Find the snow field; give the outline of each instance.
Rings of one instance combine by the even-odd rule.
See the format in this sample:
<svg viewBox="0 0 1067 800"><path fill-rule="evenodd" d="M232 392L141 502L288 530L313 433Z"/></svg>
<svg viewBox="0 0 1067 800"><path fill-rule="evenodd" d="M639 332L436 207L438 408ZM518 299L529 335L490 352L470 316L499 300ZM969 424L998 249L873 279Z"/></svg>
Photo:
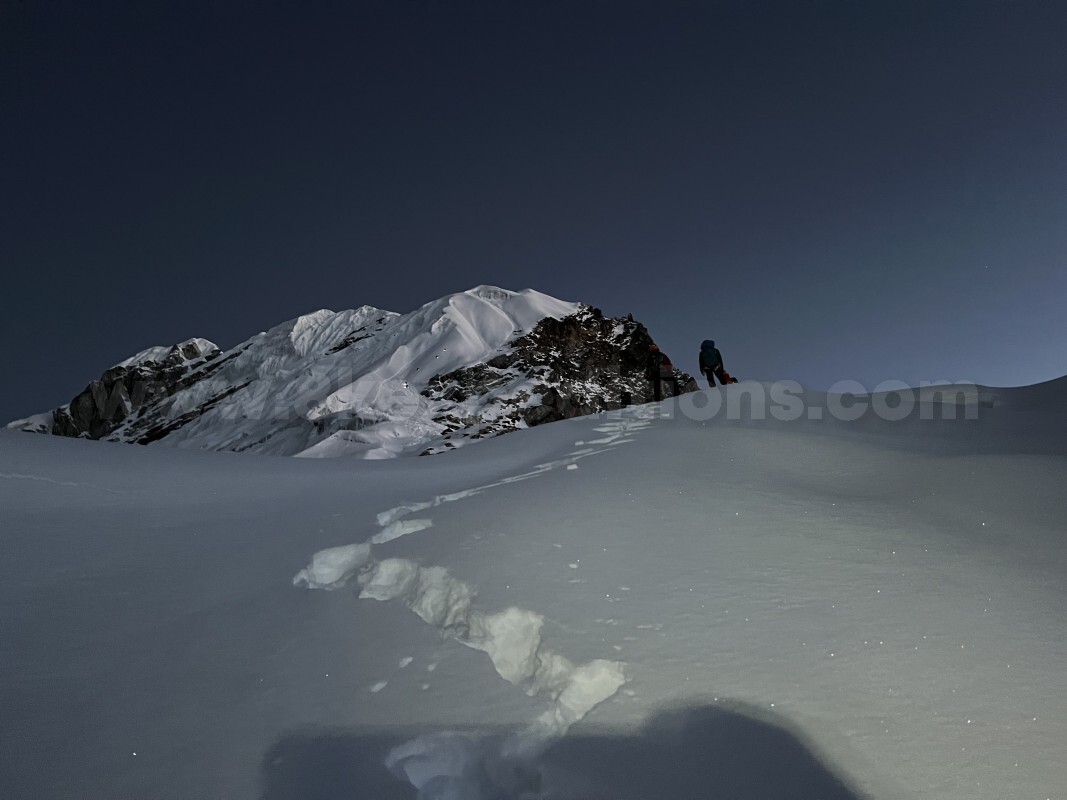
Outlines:
<svg viewBox="0 0 1067 800"><path fill-rule="evenodd" d="M75 796L179 798L218 796L289 800L361 795L384 800L571 800L722 796L796 800L1057 798L1067 781L1060 753L1067 736L1065 498L1067 440L1059 385L1000 391L977 421L959 424L690 420L670 404L544 426L439 456L375 464L222 456L3 434L0 452L0 712L0 797L58 798ZM293 591L294 583L335 591Z"/></svg>

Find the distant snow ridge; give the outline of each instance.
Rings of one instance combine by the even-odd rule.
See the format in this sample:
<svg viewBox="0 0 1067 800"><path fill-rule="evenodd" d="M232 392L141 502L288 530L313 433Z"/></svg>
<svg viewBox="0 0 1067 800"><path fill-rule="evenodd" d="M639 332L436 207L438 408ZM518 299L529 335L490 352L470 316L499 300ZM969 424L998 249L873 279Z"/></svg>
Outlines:
<svg viewBox="0 0 1067 800"><path fill-rule="evenodd" d="M370 459L441 452L478 439L546 422L618 407L624 392L640 403L644 398L643 361L650 339L644 327L631 319L610 319L588 306L561 301L530 289L518 292L482 286L436 300L404 316L368 306L341 312L321 310L290 320L223 352L207 340L193 339L170 348L152 347L112 367L64 407L9 424L28 431L174 447L315 457L356 456Z"/></svg>

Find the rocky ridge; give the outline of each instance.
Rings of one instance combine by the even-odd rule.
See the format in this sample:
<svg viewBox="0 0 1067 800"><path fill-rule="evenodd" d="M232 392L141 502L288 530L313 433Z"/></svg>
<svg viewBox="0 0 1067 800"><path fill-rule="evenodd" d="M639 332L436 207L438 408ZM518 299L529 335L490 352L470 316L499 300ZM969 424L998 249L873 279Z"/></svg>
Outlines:
<svg viewBox="0 0 1067 800"><path fill-rule="evenodd" d="M193 383L209 376L224 363L221 350L211 342L201 339L194 339L166 348L155 348L106 370L99 379L93 380L68 404L50 413L33 417L24 430L70 437L105 439L128 419L144 413L146 409L172 396Z"/></svg>
<svg viewBox="0 0 1067 800"><path fill-rule="evenodd" d="M438 409L432 420L445 428L440 442L423 452L429 455L455 446L455 439L477 439L525 427L621 408L627 404L652 402L652 389L645 377L645 361L653 340L645 327L631 316L615 318L603 316L602 310L583 304L577 312L561 319L545 318L531 332L512 341L506 351L483 363L434 377L422 394ZM690 374L675 370L682 392L697 391L697 384ZM664 393L669 396L670 388L664 383Z"/></svg>

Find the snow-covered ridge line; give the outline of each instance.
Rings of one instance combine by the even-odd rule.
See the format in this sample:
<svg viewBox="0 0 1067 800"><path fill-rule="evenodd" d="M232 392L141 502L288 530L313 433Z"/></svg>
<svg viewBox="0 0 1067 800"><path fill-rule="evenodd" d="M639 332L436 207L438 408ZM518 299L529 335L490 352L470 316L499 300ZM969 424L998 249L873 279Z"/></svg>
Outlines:
<svg viewBox="0 0 1067 800"><path fill-rule="evenodd" d="M193 338L172 347L149 347L114 365L64 407L8 424L26 431L187 448L292 455L328 456L354 454L375 459L423 449L444 427L432 420L419 393L435 375L469 367L497 355L508 341L531 330L540 320L575 314L580 304L558 300L533 290L512 291L490 286L481 286L434 300L405 315L365 305L345 312L323 309L305 314L257 334L224 353L207 339Z"/></svg>
<svg viewBox="0 0 1067 800"><path fill-rule="evenodd" d="M214 342L203 338L195 337L171 346L153 346L113 365L111 369L133 367L144 364L155 363L163 361L173 354L176 350L186 354L187 359L202 355L206 355L221 350Z"/></svg>
<svg viewBox="0 0 1067 800"><path fill-rule="evenodd" d="M370 459L442 452L481 439L540 424L622 406L624 396L641 403L648 388L642 372L650 336L632 317L611 319L589 306L559 300L530 289L516 292L486 285L436 299L409 313L399 314L365 305L345 312L320 309L273 327L224 352L205 339L192 339L169 348L151 347L109 369L65 407L10 424L26 431L173 447L309 457L353 456ZM687 376L678 373L689 388L696 388Z"/></svg>

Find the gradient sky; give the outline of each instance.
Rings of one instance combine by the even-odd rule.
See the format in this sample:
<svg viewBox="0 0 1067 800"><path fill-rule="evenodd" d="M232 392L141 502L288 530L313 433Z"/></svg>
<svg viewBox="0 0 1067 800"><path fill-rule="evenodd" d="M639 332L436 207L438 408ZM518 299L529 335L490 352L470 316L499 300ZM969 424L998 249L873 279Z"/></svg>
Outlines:
<svg viewBox="0 0 1067 800"><path fill-rule="evenodd" d="M700 340L715 338L731 372L743 378L791 378L818 389L849 378L872 388L881 381L964 380L999 386L1033 383L1067 374L1067 4L1055 2L697 2L547 0L336 2L166 1L82 2L0 0L0 257L3 265L0 421L43 411L67 401L105 368L145 347L202 336L226 348L300 313L368 304L404 313L436 297L483 283L537 290L643 320L677 365L694 372Z"/></svg>

